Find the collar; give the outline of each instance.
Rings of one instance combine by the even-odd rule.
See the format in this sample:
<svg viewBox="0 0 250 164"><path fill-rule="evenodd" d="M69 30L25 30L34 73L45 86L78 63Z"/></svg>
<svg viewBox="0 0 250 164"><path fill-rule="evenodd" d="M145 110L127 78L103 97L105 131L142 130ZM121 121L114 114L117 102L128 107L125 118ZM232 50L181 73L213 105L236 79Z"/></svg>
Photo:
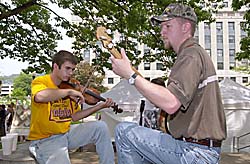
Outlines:
<svg viewBox="0 0 250 164"><path fill-rule="evenodd" d="M177 56L182 52L182 50L195 44L196 44L198 43L194 40L196 39L192 37L187 39L181 44L181 45L178 51Z"/></svg>

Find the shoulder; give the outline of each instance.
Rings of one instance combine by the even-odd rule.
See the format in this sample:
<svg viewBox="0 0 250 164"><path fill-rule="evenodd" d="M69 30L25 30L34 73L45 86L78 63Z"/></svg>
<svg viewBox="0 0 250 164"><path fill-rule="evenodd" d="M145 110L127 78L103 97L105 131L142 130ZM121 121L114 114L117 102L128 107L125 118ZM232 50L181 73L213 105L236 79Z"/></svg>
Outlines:
<svg viewBox="0 0 250 164"><path fill-rule="evenodd" d="M39 76L35 78L32 82L32 84L41 83L45 83L51 80L50 75L42 75L44 76Z"/></svg>

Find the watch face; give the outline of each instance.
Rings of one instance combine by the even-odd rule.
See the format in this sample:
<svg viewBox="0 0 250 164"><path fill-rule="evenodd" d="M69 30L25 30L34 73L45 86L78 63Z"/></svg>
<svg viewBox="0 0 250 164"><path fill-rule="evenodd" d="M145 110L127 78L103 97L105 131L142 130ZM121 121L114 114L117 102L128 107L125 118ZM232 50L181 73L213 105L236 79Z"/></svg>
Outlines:
<svg viewBox="0 0 250 164"><path fill-rule="evenodd" d="M129 81L129 84L133 85L135 83L135 79L133 78L129 78L128 83Z"/></svg>

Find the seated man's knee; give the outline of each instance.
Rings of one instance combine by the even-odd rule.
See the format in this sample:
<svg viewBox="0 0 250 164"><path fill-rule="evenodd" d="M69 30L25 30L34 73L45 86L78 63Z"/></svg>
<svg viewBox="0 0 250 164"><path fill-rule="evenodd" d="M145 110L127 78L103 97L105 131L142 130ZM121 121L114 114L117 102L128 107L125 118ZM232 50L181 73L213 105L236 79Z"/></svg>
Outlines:
<svg viewBox="0 0 250 164"><path fill-rule="evenodd" d="M118 124L115 128L115 135L118 135L124 131L129 127L132 126L136 126L136 124L132 122L122 122Z"/></svg>
<svg viewBox="0 0 250 164"><path fill-rule="evenodd" d="M103 121L97 121L97 129L104 131L108 131L108 128L107 124Z"/></svg>

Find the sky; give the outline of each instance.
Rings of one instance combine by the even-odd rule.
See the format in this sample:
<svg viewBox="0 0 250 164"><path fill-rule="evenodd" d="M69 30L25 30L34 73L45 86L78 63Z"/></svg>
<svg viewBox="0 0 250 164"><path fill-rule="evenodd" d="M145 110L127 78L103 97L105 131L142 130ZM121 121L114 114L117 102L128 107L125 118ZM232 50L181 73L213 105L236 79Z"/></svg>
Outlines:
<svg viewBox="0 0 250 164"><path fill-rule="evenodd" d="M26 62L20 62L17 60L12 59L8 58L4 58L6 59L0 59L0 76L8 76L13 74L17 74L21 73L22 69L24 69L28 67L28 63ZM58 45L57 50L66 50L71 51L71 39L65 36L63 36L63 40L58 41ZM64 17L69 20L71 19L71 13L70 15L69 11L65 11L64 9L60 9L55 5L50 5L50 8L54 11L59 15L63 17Z"/></svg>
<svg viewBox="0 0 250 164"><path fill-rule="evenodd" d="M19 61L8 58L4 58L6 59L1 60L3 59L0 60L0 76L8 76L14 74L18 74L20 73L22 69L24 69L28 67L28 63L19 62Z"/></svg>

